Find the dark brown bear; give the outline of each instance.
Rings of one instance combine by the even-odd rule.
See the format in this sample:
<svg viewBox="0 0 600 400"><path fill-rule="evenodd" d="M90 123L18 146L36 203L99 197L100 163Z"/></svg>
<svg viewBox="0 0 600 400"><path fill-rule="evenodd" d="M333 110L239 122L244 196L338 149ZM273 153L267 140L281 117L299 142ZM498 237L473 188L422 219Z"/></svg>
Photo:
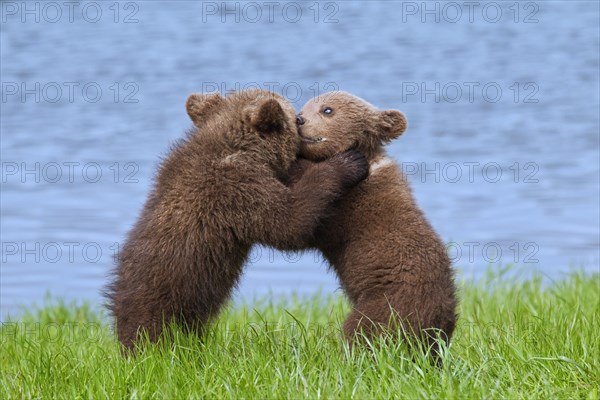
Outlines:
<svg viewBox="0 0 600 400"><path fill-rule="evenodd" d="M436 336L435 330L440 330L444 339L449 340L454 330L456 317L456 299L451 264L443 244L415 202L406 179L395 162L386 156L383 145L402 134L408 126L404 114L395 110L380 111L361 99L344 92L332 92L313 99L304 106L297 120L303 140L301 156L313 160L322 160L347 149L356 148L366 156L370 164L370 175L335 204L335 212L323 220L315 234L314 247L320 250L336 272L343 288L354 308L343 325L345 333L351 341L358 330L369 336L401 325L409 332L431 344L430 336ZM291 181L302 175L302 169L312 163L300 160L292 170Z"/></svg>
<svg viewBox="0 0 600 400"><path fill-rule="evenodd" d="M238 281L251 246L260 243L282 249L295 249L301 243L309 241L317 224L332 202L368 175L368 163L358 152L346 152L312 167L291 187L284 186L280 180L297 156L301 140L297 131L295 109L281 97L269 92L254 90L227 95L192 95L187 102L187 112L197 127L174 147L159 169L153 189L121 252L115 278L108 291L110 311L114 314L119 341L131 349L142 331L146 331L153 342L161 336L163 324L173 322L198 331L210 317L216 315Z"/></svg>

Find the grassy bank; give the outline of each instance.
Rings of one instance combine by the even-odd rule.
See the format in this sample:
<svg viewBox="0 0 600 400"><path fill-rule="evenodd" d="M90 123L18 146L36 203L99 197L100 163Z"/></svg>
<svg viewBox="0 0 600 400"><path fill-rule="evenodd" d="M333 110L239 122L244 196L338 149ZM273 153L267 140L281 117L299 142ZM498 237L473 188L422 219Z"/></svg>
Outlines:
<svg viewBox="0 0 600 400"><path fill-rule="evenodd" d="M86 306L55 304L1 325L0 398L170 398L224 397L229 398L387 398L391 397L410 398L599 398L600 366L600 276L574 273L550 285L542 285L539 278L522 281L490 276L477 284L461 284L460 318L453 342L445 356L443 369L437 369L421 358L413 361L401 345L378 345L373 353L344 351L339 328L349 306L339 297L316 297L308 301L264 302L248 307L228 309L201 339L178 334L174 346L151 346L134 359L122 358L110 328Z"/></svg>

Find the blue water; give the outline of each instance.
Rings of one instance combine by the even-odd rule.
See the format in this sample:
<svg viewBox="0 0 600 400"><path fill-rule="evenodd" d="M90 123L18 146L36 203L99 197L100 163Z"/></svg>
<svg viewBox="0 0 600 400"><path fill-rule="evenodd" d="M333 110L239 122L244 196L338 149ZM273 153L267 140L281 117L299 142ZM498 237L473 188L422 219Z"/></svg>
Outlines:
<svg viewBox="0 0 600 400"><path fill-rule="evenodd" d="M597 272L600 264L599 216L599 3L562 1L518 3L495 3L483 2L470 14L466 3L428 3L426 12L423 2L335 2L305 3L281 2L271 12L263 3L227 3L227 13L220 14L221 2L84 2L74 9L71 22L68 6L42 7L44 3L24 2L2 2L0 51L2 91L0 126L2 141L0 316L15 312L17 304L41 303L46 292L71 299L88 299L98 304L118 247L135 220L148 192L157 163L190 124L184 108L185 98L193 92L251 87L271 88L289 98L297 109L316 93L338 88L357 94L379 107L402 109L410 121L409 131L389 146L389 153L402 165L412 184L416 198L449 247L456 266L475 276L488 267L514 263L526 270L539 270L554 280L574 267ZM287 254L256 248L235 298L251 299L269 292L276 294L330 292L339 288L334 275L329 273L317 254Z"/></svg>

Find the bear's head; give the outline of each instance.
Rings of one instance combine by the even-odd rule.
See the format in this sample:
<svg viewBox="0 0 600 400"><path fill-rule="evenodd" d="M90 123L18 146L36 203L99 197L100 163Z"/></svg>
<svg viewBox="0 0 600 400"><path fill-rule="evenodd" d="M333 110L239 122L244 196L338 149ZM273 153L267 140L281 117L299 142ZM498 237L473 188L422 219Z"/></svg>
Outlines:
<svg viewBox="0 0 600 400"><path fill-rule="evenodd" d="M225 141L228 150L223 155L244 154L256 161L268 164L279 174L283 174L297 157L301 140L296 123L296 114L294 108L280 95L265 90L247 90L232 93L222 96L218 93L210 94L194 94L189 97L186 103L187 112L194 124L198 133L205 139L212 137L214 141Z"/></svg>
<svg viewBox="0 0 600 400"><path fill-rule="evenodd" d="M355 147L360 151L371 161L383 152L383 145L401 135L407 129L407 120L402 112L395 110L379 110L365 101L348 93L337 91L323 94L307 102L302 109L297 119L302 139L300 155L311 160L320 160L330 157L336 153Z"/></svg>

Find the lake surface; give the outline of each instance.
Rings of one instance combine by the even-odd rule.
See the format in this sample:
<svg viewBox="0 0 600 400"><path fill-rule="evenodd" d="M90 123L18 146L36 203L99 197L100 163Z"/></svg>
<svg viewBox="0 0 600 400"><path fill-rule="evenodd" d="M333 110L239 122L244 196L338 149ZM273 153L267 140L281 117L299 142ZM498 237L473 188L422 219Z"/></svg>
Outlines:
<svg viewBox="0 0 600 400"><path fill-rule="evenodd" d="M19 2L2 2L1 47L1 156L2 160L0 314L14 313L18 304L42 303L45 294L101 303L101 291L114 264L113 257L137 217L150 188L155 167L170 146L191 125L184 108L185 98L193 92L260 87L284 94L298 108L319 92L340 89L355 93L379 107L402 109L409 119L409 130L389 146L389 152L406 171L418 202L447 244L455 266L476 277L489 266L516 264L526 271L538 270L555 280L575 266L590 272L599 270L599 2L556 1L521 3L437 3L407 2L233 3L177 1L144 1L140 2L83 2L74 8L57 3ZM334 292L339 286L317 254L287 254L256 247L235 298L250 299L266 294Z"/></svg>

